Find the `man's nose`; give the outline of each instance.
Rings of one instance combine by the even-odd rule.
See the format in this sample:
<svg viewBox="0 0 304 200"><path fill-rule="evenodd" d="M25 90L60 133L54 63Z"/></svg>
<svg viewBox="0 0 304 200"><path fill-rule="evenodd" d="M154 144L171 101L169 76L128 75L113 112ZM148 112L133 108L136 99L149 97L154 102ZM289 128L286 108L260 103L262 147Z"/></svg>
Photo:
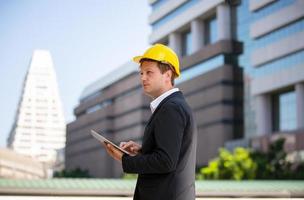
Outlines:
<svg viewBox="0 0 304 200"><path fill-rule="evenodd" d="M146 76L147 75L143 74L142 73L141 78L142 81L146 80Z"/></svg>

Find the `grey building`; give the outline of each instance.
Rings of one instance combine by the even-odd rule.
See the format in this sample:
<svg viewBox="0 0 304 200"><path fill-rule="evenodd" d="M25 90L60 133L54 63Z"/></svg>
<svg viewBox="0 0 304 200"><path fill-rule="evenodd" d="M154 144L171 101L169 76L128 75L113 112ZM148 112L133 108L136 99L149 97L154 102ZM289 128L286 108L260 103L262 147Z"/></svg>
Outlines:
<svg viewBox="0 0 304 200"><path fill-rule="evenodd" d="M107 137L117 143L121 141L132 140L140 142L144 130L144 126L147 121L150 114L148 103L148 99L142 92L138 76L138 66L134 63L127 63L111 73L88 86L83 92L81 96L79 105L74 110L76 120L67 125L67 139L65 153L66 160L65 163L66 170L74 169L78 167L85 170L88 170L91 175L95 177L119 177L122 173L120 165L106 154L105 150L97 140L91 136L90 131L92 129L99 131Z"/></svg>
<svg viewBox="0 0 304 200"><path fill-rule="evenodd" d="M279 135L291 137L294 142L289 149L304 149L298 139L303 138L304 92L303 82L304 78L303 55L303 24L303 1L297 0L276 1L272 0L257 1L253 0L234 1L214 0L150 0L152 11L149 20L152 30L149 40L151 44L160 43L166 44L173 48L179 55L181 64L181 77L176 80L176 86L183 92L193 111L198 127L198 133L197 166L206 165L210 159L216 156L219 147L252 146L259 148ZM103 148L88 134L91 128L101 131L116 142L127 140L141 141L144 126L151 114L149 108L149 100L142 92L135 64L128 63L118 70L92 84L85 89L78 106L74 109L76 120L68 125L67 130L66 157L66 169L72 169L78 167L89 170L92 175L98 177L118 177L122 175L121 166L106 155Z"/></svg>

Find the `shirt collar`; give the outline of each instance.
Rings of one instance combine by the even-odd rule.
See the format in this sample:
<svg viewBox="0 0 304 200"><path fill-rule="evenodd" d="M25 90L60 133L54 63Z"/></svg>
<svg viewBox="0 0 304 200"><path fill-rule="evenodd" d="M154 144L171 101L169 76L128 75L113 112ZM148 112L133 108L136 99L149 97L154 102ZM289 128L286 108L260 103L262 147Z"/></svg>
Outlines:
<svg viewBox="0 0 304 200"><path fill-rule="evenodd" d="M167 91L155 99L150 103L150 108L152 113L156 110L157 106L161 103L161 101L173 93L179 91L179 89L178 88L174 88L172 89L171 89Z"/></svg>

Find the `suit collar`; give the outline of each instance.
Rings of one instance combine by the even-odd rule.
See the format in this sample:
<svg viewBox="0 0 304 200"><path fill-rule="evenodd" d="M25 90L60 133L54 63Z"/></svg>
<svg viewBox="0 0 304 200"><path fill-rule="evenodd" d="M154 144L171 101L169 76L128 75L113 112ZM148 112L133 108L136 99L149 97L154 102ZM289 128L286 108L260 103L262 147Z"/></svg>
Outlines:
<svg viewBox="0 0 304 200"><path fill-rule="evenodd" d="M159 105L157 107L155 111L154 111L147 124L148 125L152 120L156 114L162 106L163 105L170 99L175 97L177 96L181 96L182 94L182 92L180 91L176 91L178 92L175 92L171 94L161 101Z"/></svg>
<svg viewBox="0 0 304 200"><path fill-rule="evenodd" d="M153 113L161 102L167 97L171 95L173 93L179 91L179 89L177 88L173 88L169 90L164 93L155 99L150 103L151 112Z"/></svg>

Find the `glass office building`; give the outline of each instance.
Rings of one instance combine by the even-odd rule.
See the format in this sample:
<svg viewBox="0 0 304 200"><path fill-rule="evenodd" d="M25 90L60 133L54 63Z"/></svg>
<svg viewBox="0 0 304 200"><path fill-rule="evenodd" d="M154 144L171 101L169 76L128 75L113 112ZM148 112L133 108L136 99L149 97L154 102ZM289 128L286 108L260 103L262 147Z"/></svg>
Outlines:
<svg viewBox="0 0 304 200"><path fill-rule="evenodd" d="M295 144L289 144L295 149L304 149L301 145L297 143L297 138L303 137L304 119L304 13L304 2L300 0L267 0L263 1L249 0L244 0L239 2L237 9L237 39L243 43L244 47L244 52L239 58L239 65L244 68L244 135L246 139L254 138L259 140L275 138L279 135L286 137L293 138ZM261 147L260 143L257 147Z"/></svg>

